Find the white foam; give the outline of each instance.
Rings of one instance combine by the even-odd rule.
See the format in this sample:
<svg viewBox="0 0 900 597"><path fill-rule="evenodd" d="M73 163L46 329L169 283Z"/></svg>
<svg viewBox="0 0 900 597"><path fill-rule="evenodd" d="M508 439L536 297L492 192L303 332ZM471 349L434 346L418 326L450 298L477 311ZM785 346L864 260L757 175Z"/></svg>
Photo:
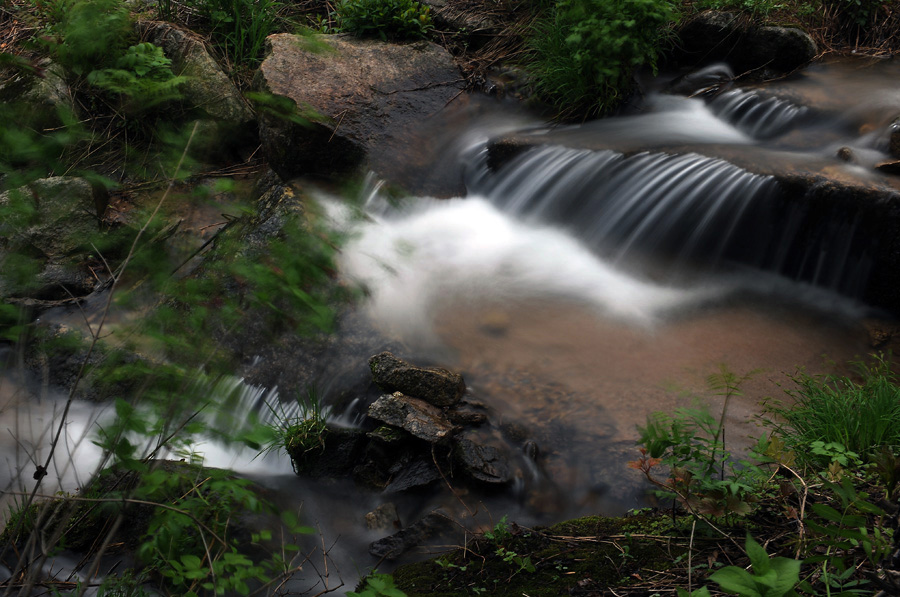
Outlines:
<svg viewBox="0 0 900 597"><path fill-rule="evenodd" d="M639 325L652 325L663 313L708 295L705 291L690 291L666 287L632 277L610 266L565 232L551 227L523 223L499 211L484 199L474 198L448 200L421 200L411 212L361 224L357 235L342 251L341 270L345 275L365 285L371 294L367 306L371 318L382 326L402 336L430 331L432 315L443 301L476 299L499 300L556 297L582 301L606 316Z"/></svg>

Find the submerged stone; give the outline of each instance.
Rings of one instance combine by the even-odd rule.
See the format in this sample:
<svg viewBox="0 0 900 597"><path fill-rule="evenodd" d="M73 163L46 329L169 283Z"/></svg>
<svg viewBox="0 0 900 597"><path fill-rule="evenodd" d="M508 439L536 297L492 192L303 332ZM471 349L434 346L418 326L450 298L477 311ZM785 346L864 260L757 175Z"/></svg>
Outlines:
<svg viewBox="0 0 900 597"><path fill-rule="evenodd" d="M389 352L384 352L369 358L369 364L375 383L386 392L399 392L425 401L434 405L443 407L455 405L460 401L465 391L465 384L462 376L442 368L416 366L398 358Z"/></svg>
<svg viewBox="0 0 900 597"><path fill-rule="evenodd" d="M452 521L449 515L442 510L434 510L422 519L402 530L390 536L371 543L369 547L369 553L375 557L390 560L394 560L410 549L418 546L452 527Z"/></svg>

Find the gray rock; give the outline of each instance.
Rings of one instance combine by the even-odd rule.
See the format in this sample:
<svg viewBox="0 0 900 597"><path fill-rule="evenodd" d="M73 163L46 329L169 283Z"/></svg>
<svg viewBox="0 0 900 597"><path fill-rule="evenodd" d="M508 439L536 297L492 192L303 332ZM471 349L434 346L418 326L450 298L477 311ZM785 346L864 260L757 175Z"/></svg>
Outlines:
<svg viewBox="0 0 900 597"><path fill-rule="evenodd" d="M72 114L76 113L76 105L70 89L65 79L64 69L46 57L34 65L34 71L21 71L17 73L0 86L0 101L7 103L25 103L29 109L30 125L38 129L63 124L56 114L58 109Z"/></svg>
<svg viewBox="0 0 900 597"><path fill-rule="evenodd" d="M444 416L440 409L420 399L406 396L398 391L393 394L383 395L370 406L368 413L369 417L401 428L416 437L432 443L439 442L452 433L456 429Z"/></svg>
<svg viewBox="0 0 900 597"><path fill-rule="evenodd" d="M494 446L482 443L471 436L456 439L454 453L457 459L462 465L466 473L478 481L493 485L504 485L510 483L513 477L507 458L501 450Z"/></svg>
<svg viewBox="0 0 900 597"><path fill-rule="evenodd" d="M237 124L248 124L255 119L253 111L230 79L208 52L202 38L197 34L169 23L143 21L136 26L146 40L162 48L165 54L172 62L172 69L176 76L184 76L188 78L181 88L185 100L190 106L198 108L209 118L213 120Z"/></svg>
<svg viewBox="0 0 900 597"><path fill-rule="evenodd" d="M452 528L452 520L447 513L442 510L435 510L409 527L390 536L371 543L369 547L369 553L375 557L393 561L410 549L418 546L430 539Z"/></svg>
<svg viewBox="0 0 900 597"><path fill-rule="evenodd" d="M60 258L72 256L83 249L90 250L90 241L99 231L98 213L105 209L105 200L102 193L96 192L87 181L81 178L65 177L53 177L37 180L24 187L0 194L0 208L13 208L17 203L34 211L26 217L11 219L8 215L0 224L0 237L8 247L21 249L26 246L38 251L48 258Z"/></svg>
<svg viewBox="0 0 900 597"><path fill-rule="evenodd" d="M416 366L396 357L391 352L384 352L369 358L369 364L375 383L386 392L400 392L442 407L453 406L460 401L465 391L465 384L462 376L441 368Z"/></svg>
<svg viewBox="0 0 900 597"><path fill-rule="evenodd" d="M267 38L267 56L260 67L253 85L257 90L289 99L301 115L306 114L310 121L306 127L267 111L260 113L260 141L272 167L285 179L303 175L333 176L355 169L364 162L381 174L389 174L415 158L415 149L403 142L406 131L443 109L463 88L463 80L450 54L443 48L427 41L404 44L395 44L340 35L318 36L312 40L289 34L276 34Z"/></svg>
<svg viewBox="0 0 900 597"><path fill-rule="evenodd" d="M350 429L327 425L321 446L311 449L302 446L298 448L288 447L288 453L291 458L294 469L297 473L313 477L326 477L335 478L349 475L363 451L367 439L364 433L357 429Z"/></svg>

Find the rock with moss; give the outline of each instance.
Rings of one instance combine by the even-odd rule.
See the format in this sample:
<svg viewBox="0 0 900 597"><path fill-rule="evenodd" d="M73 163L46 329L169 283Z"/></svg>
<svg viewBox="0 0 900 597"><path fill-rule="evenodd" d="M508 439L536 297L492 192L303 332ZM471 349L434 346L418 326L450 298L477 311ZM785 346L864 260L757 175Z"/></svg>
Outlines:
<svg viewBox="0 0 900 597"><path fill-rule="evenodd" d="M185 76L186 80L179 89L188 112L196 117L200 124L192 146L211 151L215 151L224 145L237 146L255 141L256 128L254 111L234 84L208 51L202 37L193 32L169 23L149 21L143 21L135 25L143 38L162 48L167 58L172 59L172 71L177 76Z"/></svg>
<svg viewBox="0 0 900 597"><path fill-rule="evenodd" d="M430 443L439 442L450 435L455 431L454 425L445 417L440 409L422 400L405 395L400 392L381 396L378 400L371 405L368 411L369 417L396 427L401 428L416 437Z"/></svg>

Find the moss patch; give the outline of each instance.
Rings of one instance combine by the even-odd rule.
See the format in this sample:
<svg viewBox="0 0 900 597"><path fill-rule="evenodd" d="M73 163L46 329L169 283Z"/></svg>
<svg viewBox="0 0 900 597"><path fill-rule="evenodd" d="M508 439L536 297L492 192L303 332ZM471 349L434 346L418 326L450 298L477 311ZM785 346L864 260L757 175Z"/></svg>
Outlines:
<svg viewBox="0 0 900 597"><path fill-rule="evenodd" d="M642 529L652 527L657 534L661 525L673 526L662 516L641 515L633 517L613 518L594 516L568 521L548 528L526 529L512 525L499 532L492 533L493 539L482 537L473 541L463 550L457 550L439 558L400 567L393 573L397 586L409 595L452 596L471 594L499 596L583 595L600 593L609 587L632 587L644 584L651 571L664 572L687 551L687 543L640 533Z"/></svg>

